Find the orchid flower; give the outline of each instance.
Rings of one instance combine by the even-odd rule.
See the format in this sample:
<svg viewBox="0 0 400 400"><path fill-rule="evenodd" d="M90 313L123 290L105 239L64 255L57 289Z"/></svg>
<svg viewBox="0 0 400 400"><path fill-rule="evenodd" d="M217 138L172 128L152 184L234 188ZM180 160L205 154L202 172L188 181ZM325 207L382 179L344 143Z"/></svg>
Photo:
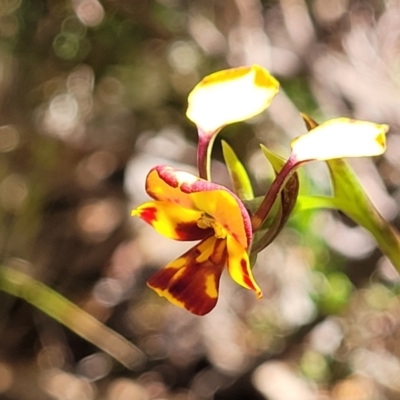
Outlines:
<svg viewBox="0 0 400 400"><path fill-rule="evenodd" d="M197 160L200 177L210 180L210 159L212 144L218 132L225 126L232 123L246 120L259 114L267 108L279 90L279 82L265 69L257 65L229 69L216 72L206 77L194 87L188 97L188 108L186 114L189 119L197 125L199 138Z"/></svg>
<svg viewBox="0 0 400 400"><path fill-rule="evenodd" d="M389 126L342 118L332 119L319 125L303 114L308 132L291 141L291 153L286 161L263 147L263 152L273 166L277 176L262 199L254 198L250 181L244 168L227 144L223 143L224 157L232 180L235 193L220 185L211 182L210 169L211 151L214 139L220 130L228 124L249 119L265 110L279 90L279 83L262 67L254 65L217 72L206 77L193 89L188 98L187 116L198 128L199 139L197 158L199 177L167 166L156 166L149 173L146 180L146 191L153 200L145 203L132 211L132 215L139 217L168 238L183 241L200 241L188 251L170 263L149 279L148 285L171 302L198 315L204 315L211 311L217 303L220 278L225 265L234 281L245 288L252 290L259 299L262 294L252 275L249 254L255 255L269 244L283 228L298 199L299 183L296 171L299 166L314 160L332 160L345 157L372 156L382 154L386 148L385 136ZM352 217L352 210L346 206L347 199L342 200L337 196L332 198L331 203L348 212ZM265 224L280 194L280 207L270 226ZM337 175L331 162L332 178ZM397 235L393 240L400 245ZM389 236L378 233L382 238Z"/></svg>
<svg viewBox="0 0 400 400"><path fill-rule="evenodd" d="M383 154L386 148L386 134L389 129L388 125L356 120L348 118L337 118L329 120L319 125L306 115L302 115L309 129L308 132L292 140L291 145L291 154L274 181L259 208L252 217L253 230L257 230L262 224L268 215L277 197L290 177L300 165L310 161L321 160L327 161L347 157L357 157L374 156Z"/></svg>
<svg viewBox="0 0 400 400"><path fill-rule="evenodd" d="M250 218L245 208L236 195L223 186L204 180L186 172L167 166L157 166L149 172L146 181L146 191L154 200L141 205L132 211L132 215L137 216L152 226L161 234L169 238L182 241L190 241L201 240L195 246L151 277L147 285L174 304L184 308L198 315L203 315L211 311L216 304L218 297L219 280L225 265L234 281L240 285L255 292L259 298L262 294L252 275L247 251L252 239L252 232Z"/></svg>
<svg viewBox="0 0 400 400"><path fill-rule="evenodd" d="M386 134L389 129L388 125L382 124L377 124L367 121L362 121L343 117L329 120L319 125L315 124L308 132L291 141L292 157L298 162L317 160L327 160L348 157L360 157L381 155L386 149Z"/></svg>

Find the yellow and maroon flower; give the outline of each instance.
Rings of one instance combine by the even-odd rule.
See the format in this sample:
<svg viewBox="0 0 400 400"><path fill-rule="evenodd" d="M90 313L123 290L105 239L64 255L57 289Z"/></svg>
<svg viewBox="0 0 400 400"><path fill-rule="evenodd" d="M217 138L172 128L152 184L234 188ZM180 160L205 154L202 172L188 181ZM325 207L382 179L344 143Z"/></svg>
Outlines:
<svg viewBox="0 0 400 400"><path fill-rule="evenodd" d="M161 234L172 239L184 241L201 241L195 246L150 278L147 284L160 295L166 298L174 304L183 307L197 315L204 315L213 309L218 299L219 280L225 265L234 281L246 288L254 291L259 299L262 294L252 275L247 250L252 240L252 229L249 215L238 197L223 186L201 179L189 173L167 166L157 166L149 172L146 182L146 191L154 200L141 205L132 211L132 215L137 216L152 226Z"/></svg>

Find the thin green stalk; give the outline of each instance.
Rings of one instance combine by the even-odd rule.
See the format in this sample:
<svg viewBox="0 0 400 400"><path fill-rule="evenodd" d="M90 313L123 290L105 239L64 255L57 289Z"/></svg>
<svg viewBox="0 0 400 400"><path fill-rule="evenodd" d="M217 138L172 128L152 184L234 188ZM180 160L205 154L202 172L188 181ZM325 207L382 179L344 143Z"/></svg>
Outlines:
<svg viewBox="0 0 400 400"><path fill-rule="evenodd" d="M397 270L400 274L400 236L398 231L390 224L386 222L375 230L371 230L371 232L374 236L377 241L379 246L381 250L389 259L393 265Z"/></svg>
<svg viewBox="0 0 400 400"><path fill-rule="evenodd" d="M0 266L0 290L1 290L11 295L22 299L65 326L78 335L96 346L114 358L126 367L130 369L139 368L145 360L145 356L138 348L121 336L70 301L49 287L25 274L5 266Z"/></svg>
<svg viewBox="0 0 400 400"><path fill-rule="evenodd" d="M356 213L346 204L340 199L334 199L336 202L336 207L351 218L358 224L368 230L374 237L377 242L380 249L381 249L382 253L386 255L400 274L400 235L396 228L382 217L374 208L369 209L370 217L368 220L364 215Z"/></svg>

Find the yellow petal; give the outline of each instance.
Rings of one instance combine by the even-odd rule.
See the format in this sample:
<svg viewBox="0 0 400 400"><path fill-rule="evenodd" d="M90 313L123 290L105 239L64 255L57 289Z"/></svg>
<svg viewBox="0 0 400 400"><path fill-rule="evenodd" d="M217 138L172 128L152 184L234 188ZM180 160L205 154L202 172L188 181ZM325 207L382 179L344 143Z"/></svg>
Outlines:
<svg viewBox="0 0 400 400"><path fill-rule="evenodd" d="M230 275L234 281L243 287L251 290L256 293L257 298L261 298L262 294L261 290L255 281L251 270L249 258L247 253L243 247L232 237L228 236L227 239L227 249L228 253L227 266Z"/></svg>
<svg viewBox="0 0 400 400"><path fill-rule="evenodd" d="M220 227L227 231L229 235L235 237L242 247L247 249L250 243L251 237L251 224L249 215L243 205L226 190L214 190L214 191L190 193L190 195L196 208L204 212L215 220ZM219 235L217 231L215 235Z"/></svg>
<svg viewBox="0 0 400 400"><path fill-rule="evenodd" d="M187 172L178 170L172 167L162 165L158 165L150 171L146 179L146 190L149 195L156 200L164 201L173 203L189 209L193 207L193 203L190 197L180 189L182 185L193 185L201 179Z"/></svg>
<svg viewBox="0 0 400 400"><path fill-rule="evenodd" d="M279 84L277 80L269 74L267 70L257 65L249 67L242 67L220 71L212 74L206 77L193 89L188 98L188 107L186 115L193 122L206 134L213 134L225 125L236 122L248 119L262 112L268 107L272 100L279 90Z"/></svg>
<svg viewBox="0 0 400 400"><path fill-rule="evenodd" d="M251 240L252 232L250 218L244 206L238 198L231 192L223 186L201 179L189 173L166 166L156 166L148 175L146 182L146 189L148 194L156 200L166 203L174 204L185 209L191 209L198 212L205 213L213 218L218 222L220 226L226 230L240 242L242 246L247 248Z"/></svg>
<svg viewBox="0 0 400 400"><path fill-rule="evenodd" d="M382 154L385 150L386 146L386 140L385 135L389 128L387 125L376 124L371 122L354 120L347 118L336 118L328 121L319 125L305 134L291 141L292 153L297 161L316 160L326 160L338 158L351 157L373 156Z"/></svg>
<svg viewBox="0 0 400 400"><path fill-rule="evenodd" d="M132 211L131 215L139 217L153 227L158 232L164 236L173 239L183 241L193 241L202 239L213 234L213 230L211 227L207 229L201 229L198 224L199 218L200 220L203 214L201 211L183 208L179 205L173 203L162 201L152 201L143 204Z"/></svg>

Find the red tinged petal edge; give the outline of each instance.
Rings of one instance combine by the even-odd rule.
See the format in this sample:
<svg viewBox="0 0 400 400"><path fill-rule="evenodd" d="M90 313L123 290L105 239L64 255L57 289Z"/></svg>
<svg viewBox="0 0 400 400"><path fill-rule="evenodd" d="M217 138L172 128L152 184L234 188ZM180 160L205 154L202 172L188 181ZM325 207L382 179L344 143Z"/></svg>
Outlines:
<svg viewBox="0 0 400 400"><path fill-rule="evenodd" d="M250 245L252 237L252 229L250 217L245 207L239 198L227 188L223 186L200 178L187 172L179 170L171 166L159 165L151 169L147 177L146 184L146 191L153 199L161 201L170 201L188 208L194 207L190 196L184 196L195 193L221 191L228 194L240 212L242 217L243 227L247 240L247 246ZM156 191L153 186L158 186ZM235 232L230 233L235 237Z"/></svg>
<svg viewBox="0 0 400 400"><path fill-rule="evenodd" d="M198 220L202 215L200 212L186 209L171 203L154 201L145 203L133 210L131 214L140 218L151 226L164 236L175 240L184 241L194 241L201 240L208 237L214 233L214 231L211 227L205 229L198 227Z"/></svg>
<svg viewBox="0 0 400 400"><path fill-rule="evenodd" d="M140 218L146 222L151 225L153 221L157 220L157 208L155 207L148 207L145 209L141 210L141 211L139 214Z"/></svg>

